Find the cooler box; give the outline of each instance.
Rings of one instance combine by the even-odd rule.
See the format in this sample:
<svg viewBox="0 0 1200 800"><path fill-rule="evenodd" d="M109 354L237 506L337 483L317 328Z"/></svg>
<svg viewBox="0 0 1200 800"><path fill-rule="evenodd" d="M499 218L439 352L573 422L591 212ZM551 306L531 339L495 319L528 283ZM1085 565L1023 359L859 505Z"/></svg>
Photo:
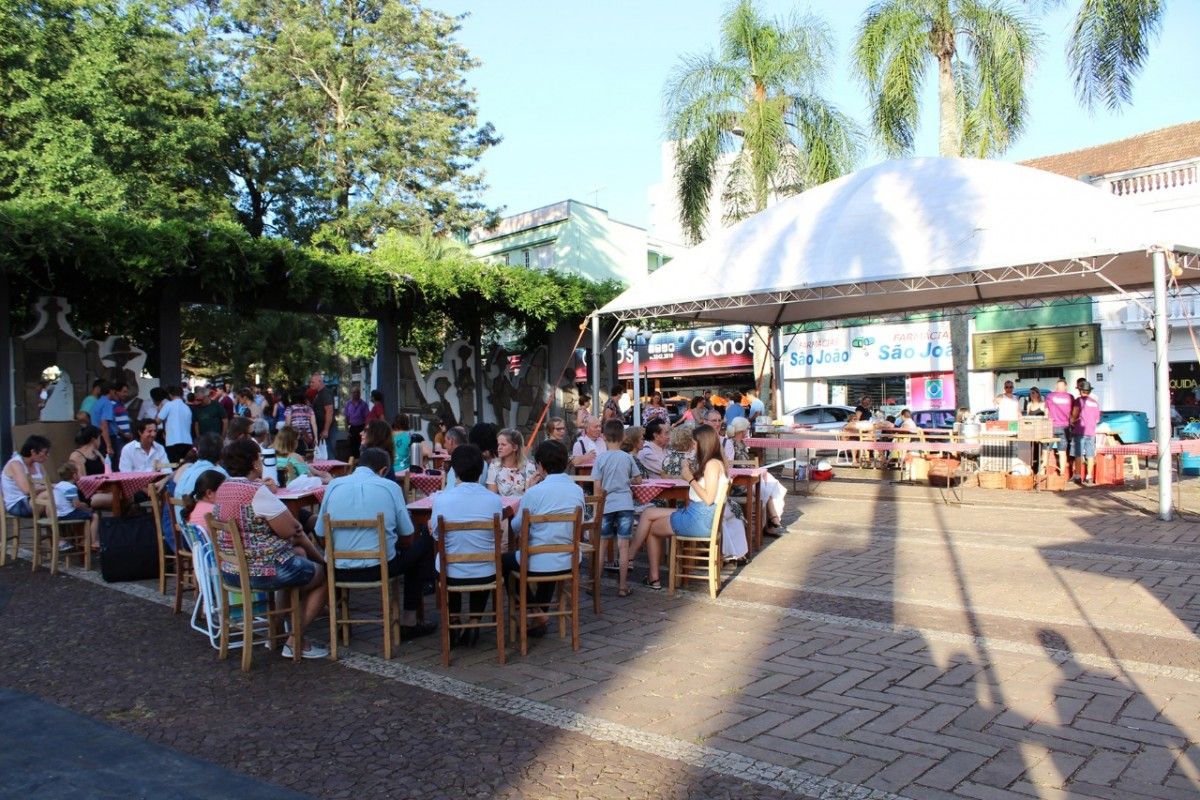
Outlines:
<svg viewBox="0 0 1200 800"><path fill-rule="evenodd" d="M1181 454L1181 471L1183 475L1195 476L1200 474L1200 453L1191 453L1185 452Z"/></svg>
<svg viewBox="0 0 1200 800"><path fill-rule="evenodd" d="M1098 455L1095 462L1094 480L1097 485L1108 485L1112 486L1124 484L1124 457L1114 454Z"/></svg>
<svg viewBox="0 0 1200 800"><path fill-rule="evenodd" d="M1151 442L1147 413L1138 411L1107 411L1102 413L1101 423L1107 425L1111 433L1117 434L1124 444Z"/></svg>

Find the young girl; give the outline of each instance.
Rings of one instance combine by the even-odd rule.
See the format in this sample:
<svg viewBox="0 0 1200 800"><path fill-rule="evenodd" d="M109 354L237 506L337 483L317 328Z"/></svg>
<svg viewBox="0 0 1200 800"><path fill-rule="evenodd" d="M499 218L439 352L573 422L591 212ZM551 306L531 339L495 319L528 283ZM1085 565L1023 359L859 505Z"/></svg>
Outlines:
<svg viewBox="0 0 1200 800"><path fill-rule="evenodd" d="M217 470L207 470L196 479L193 492L184 497L186 518L187 525L191 527L190 531L185 531L185 535L193 546L199 535L198 531L202 532L206 530L206 515L212 512L217 490L227 477Z"/></svg>

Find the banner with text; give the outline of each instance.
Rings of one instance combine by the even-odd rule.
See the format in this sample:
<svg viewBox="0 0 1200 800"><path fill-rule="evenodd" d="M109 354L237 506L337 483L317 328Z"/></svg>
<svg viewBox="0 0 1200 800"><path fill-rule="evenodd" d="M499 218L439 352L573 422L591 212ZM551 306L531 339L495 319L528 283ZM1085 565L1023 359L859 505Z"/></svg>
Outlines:
<svg viewBox="0 0 1200 800"><path fill-rule="evenodd" d="M733 372L753 372L752 332L749 326L724 326L722 327L663 332L656 332L647 337L638 354L641 375L702 374ZM618 377L624 379L633 378L633 347L619 347L617 351Z"/></svg>
<svg viewBox="0 0 1200 800"><path fill-rule="evenodd" d="M844 376L953 372L953 358L949 321L942 320L912 323L868 325L795 334L784 342L783 377L787 380Z"/></svg>

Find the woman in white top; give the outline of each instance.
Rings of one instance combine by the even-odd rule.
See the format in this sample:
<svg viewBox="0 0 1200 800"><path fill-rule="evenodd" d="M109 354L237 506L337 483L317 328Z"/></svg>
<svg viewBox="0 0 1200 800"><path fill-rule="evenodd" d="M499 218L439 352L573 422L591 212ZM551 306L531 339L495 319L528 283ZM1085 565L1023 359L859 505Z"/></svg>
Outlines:
<svg viewBox="0 0 1200 800"><path fill-rule="evenodd" d="M0 488L7 513L16 517L33 518L34 480L41 480L44 476L42 464L46 461L51 444L49 440L39 435L31 435L25 441L18 452L14 454L4 468L0 480Z"/></svg>
<svg viewBox="0 0 1200 800"><path fill-rule="evenodd" d="M521 497L528 488L536 483L537 464L524 453L524 441L521 433L514 429L502 429L497 436L497 457L493 459L487 473L487 488L503 497Z"/></svg>
<svg viewBox="0 0 1200 800"><path fill-rule="evenodd" d="M708 426L698 426L694 432L698 470L695 474L686 460L682 467L682 477L689 483L689 502L683 509L649 508L643 511L629 553L629 561L623 562L620 573L619 590L626 586L628 563L635 558L643 544L647 546L650 565L644 584L655 590L662 589L659 572L663 549L663 540L673 535L706 539L710 534L714 518L716 496L722 481L728 480L718 433Z"/></svg>

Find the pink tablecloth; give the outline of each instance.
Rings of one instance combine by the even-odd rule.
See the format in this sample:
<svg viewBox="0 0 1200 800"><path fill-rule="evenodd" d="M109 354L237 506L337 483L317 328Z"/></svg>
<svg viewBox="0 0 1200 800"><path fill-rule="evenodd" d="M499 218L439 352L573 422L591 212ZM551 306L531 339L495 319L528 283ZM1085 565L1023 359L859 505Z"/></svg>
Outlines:
<svg viewBox="0 0 1200 800"><path fill-rule="evenodd" d="M117 486L123 498L132 499L138 492L145 491L150 484L163 477L165 473L151 472L112 472L114 473L80 476L77 481L77 485L82 498L87 499L103 486Z"/></svg>
<svg viewBox="0 0 1200 800"><path fill-rule="evenodd" d="M325 486L319 486L308 489L292 490L285 488L279 489L275 491L276 497L284 501L306 499L310 497L314 498L318 503L322 500L325 493Z"/></svg>
<svg viewBox="0 0 1200 800"><path fill-rule="evenodd" d="M665 490L677 487L686 487L687 483L683 479L667 478L665 479L652 479L630 487L635 502L640 505L652 502Z"/></svg>
<svg viewBox="0 0 1200 800"><path fill-rule="evenodd" d="M441 473L435 474L399 472L395 476L402 480L407 476L411 486L426 495L430 495L440 490L442 486L443 476Z"/></svg>

